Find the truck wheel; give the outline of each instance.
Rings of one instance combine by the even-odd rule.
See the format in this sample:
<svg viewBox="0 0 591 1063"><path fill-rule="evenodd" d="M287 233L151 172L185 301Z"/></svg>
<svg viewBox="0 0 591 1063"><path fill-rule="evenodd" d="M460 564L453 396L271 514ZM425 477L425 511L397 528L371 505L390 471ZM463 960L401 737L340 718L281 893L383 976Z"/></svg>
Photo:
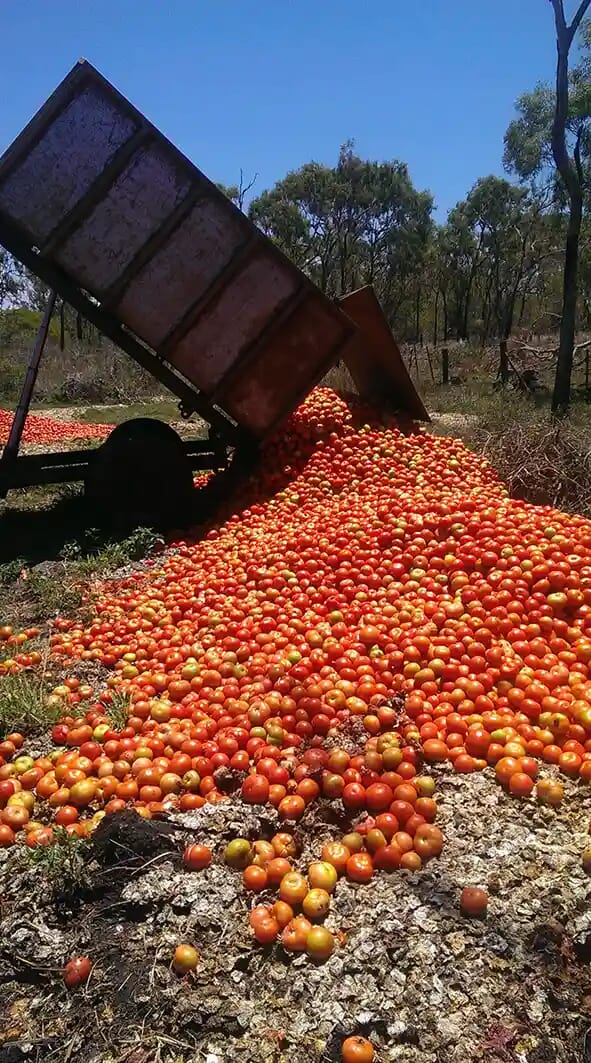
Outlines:
<svg viewBox="0 0 591 1063"><path fill-rule="evenodd" d="M159 528L181 524L190 517L192 500L194 496L192 471L180 438L169 425L151 418L137 418L118 425L97 452L86 479L85 488L89 502L98 512L103 521L118 525L131 523Z"/></svg>

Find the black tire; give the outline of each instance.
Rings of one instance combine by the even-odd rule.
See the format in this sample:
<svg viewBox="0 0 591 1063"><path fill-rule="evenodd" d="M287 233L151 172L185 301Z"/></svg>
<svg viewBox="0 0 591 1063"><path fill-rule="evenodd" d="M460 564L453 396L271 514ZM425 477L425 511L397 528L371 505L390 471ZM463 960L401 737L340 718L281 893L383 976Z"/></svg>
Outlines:
<svg viewBox="0 0 591 1063"><path fill-rule="evenodd" d="M194 493L192 471L180 438L168 424L149 418L137 418L118 425L98 450L86 479L85 489L89 501L103 522L121 526L131 524L160 528L182 524L189 516Z"/></svg>

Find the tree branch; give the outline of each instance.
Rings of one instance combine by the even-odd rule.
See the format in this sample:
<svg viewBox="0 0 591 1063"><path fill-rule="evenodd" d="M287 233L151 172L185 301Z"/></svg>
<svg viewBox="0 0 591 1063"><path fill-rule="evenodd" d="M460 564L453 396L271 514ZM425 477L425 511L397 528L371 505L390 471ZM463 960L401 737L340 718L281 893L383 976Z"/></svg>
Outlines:
<svg viewBox="0 0 591 1063"><path fill-rule="evenodd" d="M590 4L591 0L582 0L569 28L569 31L571 43L575 36Z"/></svg>
<svg viewBox="0 0 591 1063"><path fill-rule="evenodd" d="M564 14L563 0L550 0L554 11L557 45L556 102L551 141L552 151L556 165L571 200L580 195L581 181L578 168L574 167L567 148L566 133L569 100L568 67L569 52L573 38L586 12L591 4L591 0L582 0L571 25L567 25Z"/></svg>
<svg viewBox="0 0 591 1063"><path fill-rule="evenodd" d="M567 30L566 22L564 13L563 0L550 0L551 3L554 10L557 38L563 35Z"/></svg>

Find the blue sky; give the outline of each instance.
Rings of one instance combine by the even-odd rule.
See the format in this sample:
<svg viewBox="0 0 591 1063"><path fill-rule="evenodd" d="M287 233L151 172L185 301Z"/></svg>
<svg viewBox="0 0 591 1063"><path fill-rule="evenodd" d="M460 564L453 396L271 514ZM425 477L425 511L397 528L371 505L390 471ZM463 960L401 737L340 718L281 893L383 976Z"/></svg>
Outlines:
<svg viewBox="0 0 591 1063"><path fill-rule="evenodd" d="M555 57L552 10L547 0L242 0L0 0L0 65L4 87L0 101L0 151L4 149L79 57L87 57L213 180L236 183L241 166L247 176L258 173L255 192L268 187L287 172L312 159L332 164L344 139L354 137L359 155L376 159L397 158L407 162L415 185L432 191L440 219L480 176L501 171L502 141L517 96L540 80L553 80ZM567 14L575 10L575 0L566 0Z"/></svg>

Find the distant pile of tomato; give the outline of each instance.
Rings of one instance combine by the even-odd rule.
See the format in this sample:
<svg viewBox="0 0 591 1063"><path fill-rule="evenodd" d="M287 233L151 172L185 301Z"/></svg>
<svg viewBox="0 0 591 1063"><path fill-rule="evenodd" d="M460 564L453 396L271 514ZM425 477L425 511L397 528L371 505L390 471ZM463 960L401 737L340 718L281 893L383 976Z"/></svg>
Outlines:
<svg viewBox="0 0 591 1063"><path fill-rule="evenodd" d="M131 804L146 818L230 800L274 806L284 827L312 818L316 801L335 801L348 815L352 829L318 856L353 882L367 882L377 870L416 870L442 850L431 766L451 765L461 774L489 768L510 794L556 807L564 794L557 773L586 783L591 777L591 521L510 498L488 464L457 440L401 431L377 415L318 387L267 445L257 472L242 485L225 520L199 541L183 540L145 569L101 588L92 623L56 622L51 648L67 676L52 696L64 714L52 730L55 752L35 760L23 753L24 735L8 735L0 745L0 844L52 842L54 822L79 835L91 831L103 815ZM254 934L261 942L278 937L301 949L304 929L330 908L332 871L303 875L272 840L237 839L225 862L241 869L248 892L279 891L278 899L253 908ZM77 661L97 661L113 670L107 690L95 691L67 673ZM38 663L21 636L3 628L0 634L16 651L1 667L6 673ZM108 712L122 693L130 699L126 726L115 728ZM326 934L314 934L309 953L331 946ZM537 778L543 764L555 766L549 775Z"/></svg>
<svg viewBox="0 0 591 1063"><path fill-rule="evenodd" d="M23 443L30 444L51 445L52 443L78 439L103 439L110 433L112 426L100 424L85 424L71 420L67 421L58 420L46 415L31 413L27 416L22 439ZM14 414L10 411L0 409L0 446L4 445L8 438Z"/></svg>

